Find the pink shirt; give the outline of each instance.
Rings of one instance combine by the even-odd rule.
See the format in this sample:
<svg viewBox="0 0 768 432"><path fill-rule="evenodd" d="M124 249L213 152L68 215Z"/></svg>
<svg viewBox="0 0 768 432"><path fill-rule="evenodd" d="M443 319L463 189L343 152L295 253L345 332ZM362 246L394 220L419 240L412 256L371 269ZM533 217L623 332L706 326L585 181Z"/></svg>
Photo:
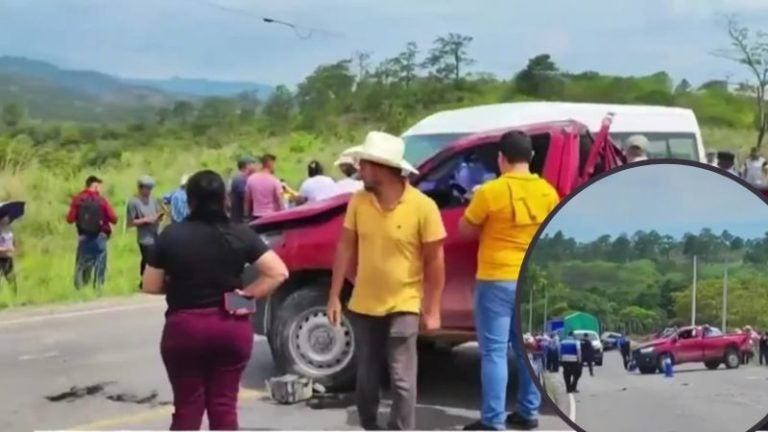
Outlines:
<svg viewBox="0 0 768 432"><path fill-rule="evenodd" d="M282 209L282 185L276 177L266 172L258 172L249 176L246 185L245 194L250 197L253 216L263 216Z"/></svg>

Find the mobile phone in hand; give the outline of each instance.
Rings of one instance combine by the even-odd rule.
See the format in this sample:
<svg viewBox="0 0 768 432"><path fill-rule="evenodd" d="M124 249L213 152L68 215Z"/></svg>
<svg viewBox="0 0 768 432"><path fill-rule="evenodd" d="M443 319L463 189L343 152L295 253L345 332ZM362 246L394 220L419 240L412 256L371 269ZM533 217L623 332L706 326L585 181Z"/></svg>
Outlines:
<svg viewBox="0 0 768 432"><path fill-rule="evenodd" d="M230 292L225 294L225 308L228 312L245 311L252 313L256 313L256 302L254 298L246 297L235 292Z"/></svg>

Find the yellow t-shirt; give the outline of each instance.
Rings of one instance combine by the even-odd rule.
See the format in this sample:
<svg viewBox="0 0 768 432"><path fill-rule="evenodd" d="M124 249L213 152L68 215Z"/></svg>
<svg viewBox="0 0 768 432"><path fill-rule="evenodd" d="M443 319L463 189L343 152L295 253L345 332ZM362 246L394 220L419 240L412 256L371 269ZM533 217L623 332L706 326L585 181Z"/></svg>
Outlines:
<svg viewBox="0 0 768 432"><path fill-rule="evenodd" d="M559 202L558 193L547 181L534 174L516 174L508 173L481 186L475 193L463 217L471 224L482 227L479 242L477 280L517 280L525 254L540 225Z"/></svg>
<svg viewBox="0 0 768 432"><path fill-rule="evenodd" d="M374 195L364 190L353 195L349 203L344 222L344 227L355 232L358 239L357 271L355 285L348 307L354 312L365 315L382 316L398 312L420 313L423 294L423 269L422 248L423 244L442 240L447 236L440 212L435 202L420 191L408 185L396 207L388 212L382 209Z"/></svg>

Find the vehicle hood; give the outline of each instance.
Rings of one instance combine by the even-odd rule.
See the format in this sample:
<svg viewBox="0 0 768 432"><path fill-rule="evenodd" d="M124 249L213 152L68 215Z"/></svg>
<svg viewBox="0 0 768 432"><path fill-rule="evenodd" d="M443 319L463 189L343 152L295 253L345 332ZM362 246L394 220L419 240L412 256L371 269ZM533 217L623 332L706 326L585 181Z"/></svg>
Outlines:
<svg viewBox="0 0 768 432"><path fill-rule="evenodd" d="M639 345L636 349L637 350L644 349L646 348L659 346L665 344L667 340L667 338L663 338L661 339L656 339Z"/></svg>
<svg viewBox="0 0 768 432"><path fill-rule="evenodd" d="M299 223L303 221L308 221L344 208L346 207L352 194L350 193L345 193L327 199L305 204L289 209L264 216L249 225L259 231L263 228L271 227L281 225Z"/></svg>

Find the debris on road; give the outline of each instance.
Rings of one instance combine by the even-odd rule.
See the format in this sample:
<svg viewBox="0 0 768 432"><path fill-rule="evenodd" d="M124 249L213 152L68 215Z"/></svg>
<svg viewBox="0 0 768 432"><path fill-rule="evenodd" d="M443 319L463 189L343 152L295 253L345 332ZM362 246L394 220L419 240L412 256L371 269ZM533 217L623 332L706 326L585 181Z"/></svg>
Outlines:
<svg viewBox="0 0 768 432"><path fill-rule="evenodd" d="M313 383L310 379L296 375L290 374L272 378L266 381L267 393L272 400L280 404L294 404L309 400L313 395Z"/></svg>
<svg viewBox="0 0 768 432"><path fill-rule="evenodd" d="M69 403L87 396L92 396L103 392L106 387L116 383L114 382L103 382L83 387L73 386L69 390L59 394L44 397L51 402L60 402L65 401Z"/></svg>

